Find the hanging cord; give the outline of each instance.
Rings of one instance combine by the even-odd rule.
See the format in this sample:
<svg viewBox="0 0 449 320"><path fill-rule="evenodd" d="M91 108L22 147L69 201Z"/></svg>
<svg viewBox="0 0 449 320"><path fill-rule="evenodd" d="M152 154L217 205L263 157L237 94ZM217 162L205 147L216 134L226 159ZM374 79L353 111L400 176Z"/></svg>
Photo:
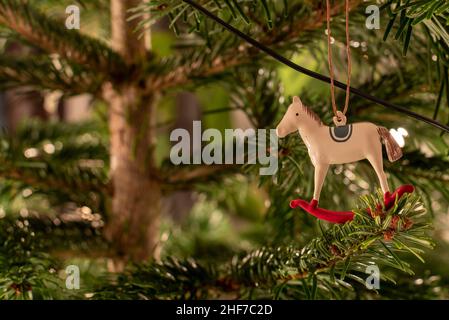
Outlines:
<svg viewBox="0 0 449 320"><path fill-rule="evenodd" d="M330 83L330 78L326 76L303 67L295 63L281 55L272 49L268 47L229 24L224 21L214 14L199 4L191 0L181 0L202 13L245 41L274 58L274 59L291 68L299 72L321 81L328 83ZM414 112L408 109L389 102L364 92L354 87L349 87L350 92L356 95L364 98L375 103L404 114L434 126L449 133L449 126L443 124L437 121ZM347 91L348 87L344 84L334 79L334 86Z"/></svg>
<svg viewBox="0 0 449 320"><path fill-rule="evenodd" d="M326 0L327 35L328 45L328 63L329 67L330 79L331 101L334 114L338 119L339 117L338 109L336 105L335 95L334 74L334 68L332 58L331 29L330 22L331 18L330 11L330 0ZM346 39L347 65L347 76L346 95L344 109L342 113L345 115L348 109L350 94L350 87L352 66L351 61L350 43L349 30L349 0L345 0L345 11L346 23L345 27L346 35Z"/></svg>

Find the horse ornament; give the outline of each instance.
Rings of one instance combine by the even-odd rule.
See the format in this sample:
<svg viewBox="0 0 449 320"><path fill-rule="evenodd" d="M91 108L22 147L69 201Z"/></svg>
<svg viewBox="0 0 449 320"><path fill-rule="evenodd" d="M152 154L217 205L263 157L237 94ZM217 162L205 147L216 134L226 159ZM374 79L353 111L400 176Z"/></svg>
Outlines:
<svg viewBox="0 0 449 320"><path fill-rule="evenodd" d="M303 104L299 97L295 96L292 102L276 129L277 136L283 138L297 130L307 148L312 163L315 169L314 176L314 190L313 197L310 202L300 199L290 201L290 208L300 207L309 213L320 219L334 223L344 223L353 219L354 213L350 211L333 211L319 208L318 204L323 183L330 165L350 163L367 159L372 166L378 177L384 196L384 205L386 210L390 209L398 198L404 194L413 192L415 188L411 185L403 185L391 193L388 184L386 175L383 169L382 142L385 146L388 158L391 163L403 157L401 148L387 129L368 122L362 122L351 124L346 124L346 117L339 111L334 118L335 128L324 125L319 117L309 108Z"/></svg>

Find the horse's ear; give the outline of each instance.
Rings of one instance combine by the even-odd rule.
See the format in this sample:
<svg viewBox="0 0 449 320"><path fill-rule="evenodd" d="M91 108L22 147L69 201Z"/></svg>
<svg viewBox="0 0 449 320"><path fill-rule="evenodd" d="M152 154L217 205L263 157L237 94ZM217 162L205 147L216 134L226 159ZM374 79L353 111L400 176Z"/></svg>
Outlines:
<svg viewBox="0 0 449 320"><path fill-rule="evenodd" d="M294 96L293 98L293 102L296 103L298 103L302 105L302 102L298 96Z"/></svg>

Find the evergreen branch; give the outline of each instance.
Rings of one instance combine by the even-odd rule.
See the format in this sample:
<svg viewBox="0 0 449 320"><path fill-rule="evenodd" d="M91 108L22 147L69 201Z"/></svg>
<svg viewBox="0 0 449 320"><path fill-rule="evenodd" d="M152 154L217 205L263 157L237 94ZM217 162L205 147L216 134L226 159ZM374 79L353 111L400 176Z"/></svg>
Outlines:
<svg viewBox="0 0 449 320"><path fill-rule="evenodd" d="M149 90L162 90L185 85L195 78L205 78L218 75L225 72L229 69L253 62L259 52L250 45L246 43L240 43L222 51L213 50L218 54L214 57L210 64L204 64L201 57L195 61L190 60L175 69L169 69L164 72L149 76L147 83ZM295 42L295 39L315 30L323 26L326 14L326 9L322 7L320 2L310 9L310 14L290 25L267 34L263 32L254 36L264 45L275 49L279 47L285 47L287 38L290 44ZM330 15L335 16L342 13L342 3L337 3L332 6ZM362 2L358 0L351 0L350 4L352 8L356 7Z"/></svg>
<svg viewBox="0 0 449 320"><path fill-rule="evenodd" d="M414 2L406 1L386 0L382 7L388 12L390 20L384 34L384 40L391 36L403 43L403 54L406 55L408 51L412 34L418 25L423 25L427 30L430 35L429 40L433 43L433 47L440 58L447 64L449 60L448 50L449 46L449 27L446 25L449 18L449 5L444 1L439 0L423 1L416 1ZM396 32L391 32L395 24L396 26Z"/></svg>
<svg viewBox="0 0 449 320"><path fill-rule="evenodd" d="M438 72L440 83L439 97L436 103L434 113L434 120L438 114L445 82L447 84L447 68L449 64L449 29L447 21L449 21L449 6L447 2L439 0L425 1L400 1L387 0L382 7L388 13L389 21L384 34L384 39L393 38L401 42L403 47L402 52L404 56L407 54L411 45L412 34L418 39L417 32L418 26L422 26L426 38L429 58L436 55L443 68L443 72ZM423 45L419 41L415 41L419 47ZM392 32L395 27L395 32Z"/></svg>
<svg viewBox="0 0 449 320"><path fill-rule="evenodd" d="M107 243L100 235L99 228L93 226L93 222L86 220L73 221L73 218L66 220L60 216L56 218L46 215L38 215L33 212L26 217L15 217L9 212L6 217L0 219L0 296L1 300L10 299L62 299L74 294L64 290L63 281L58 275L58 270L62 270L61 262L50 256L48 252L60 254L62 249L79 250L86 251L87 247L107 252Z"/></svg>
<svg viewBox="0 0 449 320"><path fill-rule="evenodd" d="M422 178L428 181L432 181L449 182L449 174L447 174L447 169L449 166L449 162L446 157L439 156L427 157L421 151L415 151L411 152L407 152L404 157L403 163L398 166L394 166L388 163L386 167L389 172L400 174L405 176Z"/></svg>
<svg viewBox="0 0 449 320"><path fill-rule="evenodd" d="M234 257L230 263L218 265L207 264L191 259L185 261L171 258L164 261L134 266L116 279L117 283L103 287L97 288L94 299L115 298L118 291L118 298L137 299L171 298L178 299L194 299L209 298L231 293L239 297L243 294L249 294L255 290L261 290L272 297L276 296L286 298L306 298L322 297L324 292L331 295L337 291L351 288L354 280L364 283L358 275L365 272L366 267L372 264L396 268L408 273L413 273L408 263L402 259L402 254L406 252L412 253L421 259L421 247L432 248L433 244L426 235L427 225L423 220L423 209L418 196L412 195L402 197L391 210L387 211L376 205L384 199L379 191L379 195L363 197L359 208L355 210L355 220L344 225L334 225L325 231L322 236L316 238L303 248L299 248L294 245L260 249L250 253ZM311 295L312 287L318 287L316 294ZM372 210L370 215L366 209L367 205ZM298 297L298 290L302 293Z"/></svg>
<svg viewBox="0 0 449 320"><path fill-rule="evenodd" d="M60 61L51 61L47 56L35 57L31 59L18 59L2 55L0 58L0 82L3 89L14 87L19 87L28 86L34 88L41 89L60 90L70 94L80 94L88 92L93 93L97 93L101 86L102 77L94 76L82 67Z"/></svg>
<svg viewBox="0 0 449 320"><path fill-rule="evenodd" d="M18 220L2 219L0 221L0 299L4 300L9 299L49 299L53 295L48 293L54 289L59 290L63 287L56 273L57 264L43 249L43 238L36 239L29 227L25 225L23 219Z"/></svg>
<svg viewBox="0 0 449 320"><path fill-rule="evenodd" d="M257 251L248 255L235 265L233 278L238 284L243 282L249 285L260 284L268 281L268 285L272 285L280 281L286 281L306 279L317 276L321 273L325 273L323 281L328 280L327 278L331 270L334 276L340 275L342 279L349 276L351 272L365 272L359 267L362 262L369 265L369 261L375 261L378 266L384 264L409 273L413 272L404 261L398 259L394 252L405 252L405 246L396 246L397 242L407 239L413 239L417 244L420 237L423 246L428 247L433 246L421 229L424 225L419 222L422 212L422 206L417 196L411 196L401 199L395 208L387 212L377 206L382 198L380 192L376 197L372 196L362 197L362 205L354 211L356 215L353 221L342 226L336 225L324 232L323 236L314 239L301 250L294 247L265 249ZM278 259L284 254L290 259ZM370 208L372 215L367 213L366 206ZM417 233L413 230L413 226L421 230ZM260 268L263 263L264 267Z"/></svg>
<svg viewBox="0 0 449 320"><path fill-rule="evenodd" d="M1 137L1 157L2 166L0 170L0 177L34 188L38 191L44 191L49 194L57 195L58 202L70 200L79 203L88 203L93 194L102 195L107 195L112 193L107 174L107 162L108 154L105 146L99 137L92 134L87 134L95 124L90 123L86 124L49 123L31 122L20 128L13 136L5 134Z"/></svg>
<svg viewBox="0 0 449 320"><path fill-rule="evenodd" d="M81 195L86 195L86 192L97 192L105 195L112 194L111 187L109 183L103 181L104 179L96 170L92 170L81 166L77 167L67 167L64 171L59 171L58 168L53 167L47 163L34 162L31 164L19 164L4 162L0 171L0 177L4 179L15 181L34 188L41 191L52 192L56 191L60 194L64 194L70 199L75 200Z"/></svg>
<svg viewBox="0 0 449 320"><path fill-rule="evenodd" d="M84 66L108 76L113 71L112 77L125 69L124 63L118 54L106 45L100 41L83 34L75 30L67 30L62 22L49 18L37 10L32 5L16 0L0 0L0 23L18 34L28 42L50 54L58 54L61 58Z"/></svg>

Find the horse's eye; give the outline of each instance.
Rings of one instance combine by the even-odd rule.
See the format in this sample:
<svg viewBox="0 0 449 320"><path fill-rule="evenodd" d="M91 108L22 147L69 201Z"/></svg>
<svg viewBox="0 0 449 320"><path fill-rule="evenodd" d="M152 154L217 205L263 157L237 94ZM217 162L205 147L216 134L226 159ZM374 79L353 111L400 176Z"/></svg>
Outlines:
<svg viewBox="0 0 449 320"><path fill-rule="evenodd" d="M296 116L299 116L299 113L296 113Z"/></svg>

